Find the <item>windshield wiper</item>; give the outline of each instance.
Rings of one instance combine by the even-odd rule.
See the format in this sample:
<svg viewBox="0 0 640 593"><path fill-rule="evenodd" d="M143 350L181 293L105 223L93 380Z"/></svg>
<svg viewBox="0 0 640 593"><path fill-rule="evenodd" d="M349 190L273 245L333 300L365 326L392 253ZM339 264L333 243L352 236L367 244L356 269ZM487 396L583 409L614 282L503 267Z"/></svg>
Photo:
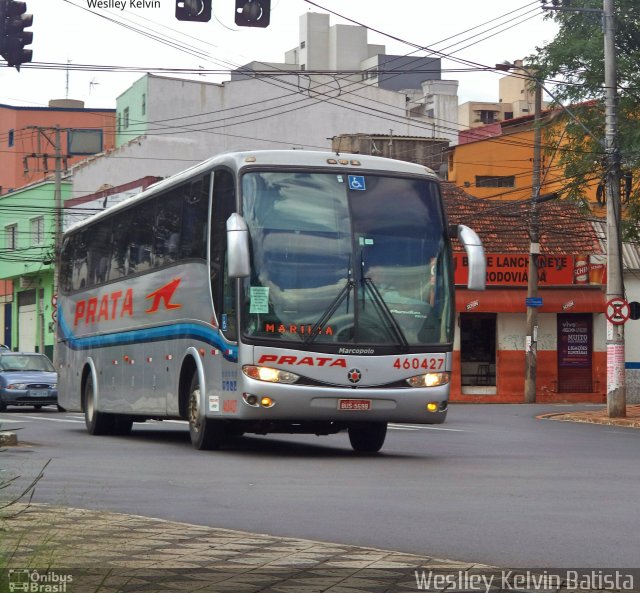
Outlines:
<svg viewBox="0 0 640 593"><path fill-rule="evenodd" d="M307 345L311 344L317 337L319 328L323 327L325 323L329 320L343 301L349 297L351 290L354 290L355 283L351 276L351 270L349 269L347 282L338 294L332 301L319 320L313 326L309 335L304 340L304 344Z"/></svg>
<svg viewBox="0 0 640 593"><path fill-rule="evenodd" d="M373 302L386 320L393 331L398 342L403 348L407 349L410 347L402 329L393 315L381 294L372 279L368 277L363 277L364 286L369 289Z"/></svg>

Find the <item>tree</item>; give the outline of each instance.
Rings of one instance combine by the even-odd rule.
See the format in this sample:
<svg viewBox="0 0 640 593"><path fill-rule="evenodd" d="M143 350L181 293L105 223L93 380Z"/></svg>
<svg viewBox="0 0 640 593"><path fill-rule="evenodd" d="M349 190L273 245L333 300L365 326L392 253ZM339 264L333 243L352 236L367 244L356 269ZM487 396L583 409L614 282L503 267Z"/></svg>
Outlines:
<svg viewBox="0 0 640 593"><path fill-rule="evenodd" d="M569 5L573 10L550 10L546 18L554 20L560 27L553 41L537 49L538 53L527 58L527 65L536 69L547 86L552 86L557 100L564 104L571 104L571 111L578 121L568 116L566 128L549 127L554 129L546 139L547 152L557 150L556 163L562 166L567 180L566 197L584 200L585 190L589 183L600 183L604 178L604 152L602 142L605 131L604 100L604 45L601 14L597 12L580 12L579 9L602 9L602 0L573 0ZM618 128L622 170L634 173L631 180L623 176L622 195L629 221L640 221L640 67L640 2L636 0L615 0L616 46L618 78ZM635 224L625 227L626 236L634 233ZM606 196L599 190L604 201Z"/></svg>

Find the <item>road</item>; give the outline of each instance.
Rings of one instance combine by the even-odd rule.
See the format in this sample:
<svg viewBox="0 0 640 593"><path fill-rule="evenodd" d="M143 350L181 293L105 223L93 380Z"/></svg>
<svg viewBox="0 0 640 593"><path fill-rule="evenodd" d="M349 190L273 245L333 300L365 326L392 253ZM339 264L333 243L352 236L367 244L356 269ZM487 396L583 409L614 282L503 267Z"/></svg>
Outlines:
<svg viewBox="0 0 640 593"><path fill-rule="evenodd" d="M322 437L299 435L249 436L235 440L220 452L193 451L184 422L151 422L135 426L130 437L92 437L85 432L82 416L45 409L36 412L15 407L0 415L1 428L19 428L20 446L0 452L1 476L22 475L15 488L33 478L48 459L52 460L37 488L35 502L123 512L211 526L367 546L506 567L556 568L621 568L637 566L640 537L640 429L537 420L537 414L568 409L549 405L460 405L452 405L446 424L438 426L392 426L381 455L370 457L354 455L345 434Z"/></svg>

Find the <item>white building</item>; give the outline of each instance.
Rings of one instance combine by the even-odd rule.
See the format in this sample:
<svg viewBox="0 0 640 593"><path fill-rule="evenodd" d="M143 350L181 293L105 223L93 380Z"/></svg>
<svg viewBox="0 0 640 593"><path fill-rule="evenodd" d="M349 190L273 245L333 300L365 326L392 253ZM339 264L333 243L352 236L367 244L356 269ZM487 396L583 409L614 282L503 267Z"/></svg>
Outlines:
<svg viewBox="0 0 640 593"><path fill-rule="evenodd" d="M300 44L285 54L285 62L279 64L254 62L235 70L230 81L216 84L146 74L117 98L117 149L76 169L74 173L74 195L94 192L104 185L120 185L143 176L168 176L222 151L242 149L283 148L328 149L334 136L360 133L420 136L455 142L457 138L457 81L440 81L440 60L432 58L384 55L384 46L367 44L367 29L357 26L329 25L329 14L306 13L300 19Z"/></svg>

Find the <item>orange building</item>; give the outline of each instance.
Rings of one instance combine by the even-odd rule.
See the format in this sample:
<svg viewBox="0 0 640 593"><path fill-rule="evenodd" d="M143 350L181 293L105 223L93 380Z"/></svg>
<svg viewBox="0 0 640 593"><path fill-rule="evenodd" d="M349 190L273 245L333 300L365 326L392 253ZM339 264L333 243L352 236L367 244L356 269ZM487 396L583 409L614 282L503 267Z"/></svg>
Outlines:
<svg viewBox="0 0 640 593"><path fill-rule="evenodd" d="M534 141L534 115L520 117L466 130L459 133L459 144L450 151L448 162L448 180L474 197L497 200L523 200L531 198L532 192ZM557 193L559 198L564 197L574 180L565 178L564 167L558 163L559 151L553 151L546 144L550 131L559 131L558 138L566 123L565 114L560 111L544 111L541 120L542 130L541 183L540 195ZM603 214L596 200L597 180L593 180L584 188L586 197L596 214Z"/></svg>
<svg viewBox="0 0 640 593"><path fill-rule="evenodd" d="M115 109L85 109L82 101L61 100L50 102L49 107L29 107L0 104L0 196L35 182L40 181L55 172L55 127L59 126L61 130L61 152L65 161L63 167L66 168L92 154L113 148L115 137Z"/></svg>

